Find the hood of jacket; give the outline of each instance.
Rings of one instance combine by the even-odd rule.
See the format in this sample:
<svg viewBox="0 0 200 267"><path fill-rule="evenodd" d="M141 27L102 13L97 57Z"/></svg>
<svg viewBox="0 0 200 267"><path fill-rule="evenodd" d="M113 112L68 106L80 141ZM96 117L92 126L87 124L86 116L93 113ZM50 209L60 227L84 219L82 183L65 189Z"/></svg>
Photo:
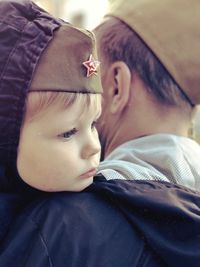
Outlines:
<svg viewBox="0 0 200 267"><path fill-rule="evenodd" d="M31 83L36 66L43 51L51 40L55 30L59 28L63 21L54 19L51 15L47 13L32 2L28 0L13 0L9 1L3 0L0 3L0 49L1 53L0 68L0 165L1 169L0 184L0 191L16 190L17 187L25 186L17 174L16 167L17 150L19 141L20 130L23 119L26 95Z"/></svg>

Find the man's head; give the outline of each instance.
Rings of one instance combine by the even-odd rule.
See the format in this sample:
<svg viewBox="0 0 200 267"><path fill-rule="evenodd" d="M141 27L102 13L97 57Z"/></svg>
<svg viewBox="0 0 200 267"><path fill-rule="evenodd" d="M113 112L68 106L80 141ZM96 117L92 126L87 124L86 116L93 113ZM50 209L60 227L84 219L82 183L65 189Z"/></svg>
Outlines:
<svg viewBox="0 0 200 267"><path fill-rule="evenodd" d="M198 82L200 78L198 74L198 63L200 66L198 43L198 19L196 9L200 8L196 0L192 7L188 1L175 1L180 8L174 10L174 1L162 1L158 2L153 0L133 1L128 1L124 2L119 0L112 3L109 12L105 19L95 30L97 38L100 59L104 67L102 69L102 83L104 90L104 100L103 113L99 125L100 136L103 144L104 153L107 154L117 146L124 142L143 135L158 133L169 133L182 135L186 135L192 112L192 106L200 102L200 95L198 92ZM194 18L191 16L194 11ZM174 27L170 26L174 23Z"/></svg>

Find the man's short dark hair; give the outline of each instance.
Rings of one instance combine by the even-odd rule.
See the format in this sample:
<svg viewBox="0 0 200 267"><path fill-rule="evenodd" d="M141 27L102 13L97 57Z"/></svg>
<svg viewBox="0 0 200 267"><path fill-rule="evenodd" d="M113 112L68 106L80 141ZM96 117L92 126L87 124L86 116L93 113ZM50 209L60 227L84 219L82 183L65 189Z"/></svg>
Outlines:
<svg viewBox="0 0 200 267"><path fill-rule="evenodd" d="M102 57L107 60L108 63L112 63L116 61L124 61L128 66L131 71L139 76L146 86L145 86L150 94L153 94L160 103L167 105L174 106L178 106L183 102L189 103L190 101L159 60L151 50L139 36L129 26L118 19L113 17L107 20L97 27L96 30L98 37L100 52ZM109 22L109 27L107 26Z"/></svg>

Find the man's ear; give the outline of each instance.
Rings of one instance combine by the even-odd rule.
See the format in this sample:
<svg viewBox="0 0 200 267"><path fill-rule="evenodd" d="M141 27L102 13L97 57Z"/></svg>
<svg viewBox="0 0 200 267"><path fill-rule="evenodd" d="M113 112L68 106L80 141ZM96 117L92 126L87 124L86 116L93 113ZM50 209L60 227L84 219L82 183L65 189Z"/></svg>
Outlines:
<svg viewBox="0 0 200 267"><path fill-rule="evenodd" d="M122 112L125 107L127 104L129 99L131 86L131 73L127 65L122 61L118 61L111 64L108 71L107 76L109 80L109 85L110 105L110 110L112 114L115 114L119 112Z"/></svg>

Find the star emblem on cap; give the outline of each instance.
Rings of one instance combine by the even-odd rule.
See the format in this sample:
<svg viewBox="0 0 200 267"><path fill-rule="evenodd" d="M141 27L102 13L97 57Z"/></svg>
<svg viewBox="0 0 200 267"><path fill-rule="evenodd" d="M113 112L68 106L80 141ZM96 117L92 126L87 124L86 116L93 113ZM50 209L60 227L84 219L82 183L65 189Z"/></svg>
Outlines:
<svg viewBox="0 0 200 267"><path fill-rule="evenodd" d="M92 53L89 58L90 59L84 62L83 61L83 65L87 68L87 77L89 77L94 74L97 74L97 69L100 64L100 62L94 59L92 55Z"/></svg>

